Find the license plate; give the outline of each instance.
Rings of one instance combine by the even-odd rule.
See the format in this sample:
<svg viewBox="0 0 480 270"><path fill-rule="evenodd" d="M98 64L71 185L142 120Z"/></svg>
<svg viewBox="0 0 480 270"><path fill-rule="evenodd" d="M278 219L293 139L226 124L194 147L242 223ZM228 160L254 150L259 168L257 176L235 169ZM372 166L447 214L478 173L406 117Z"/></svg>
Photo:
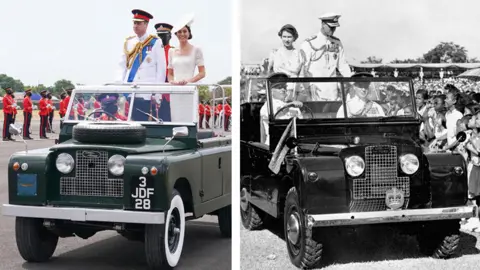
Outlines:
<svg viewBox="0 0 480 270"><path fill-rule="evenodd" d="M37 194L37 175L35 174L18 174L17 177L17 195L20 196L36 196Z"/></svg>
<svg viewBox="0 0 480 270"><path fill-rule="evenodd" d="M155 194L153 178L146 176L134 176L131 181L131 192L130 196L131 198L131 202L135 209L142 210L150 210L152 207L152 202L154 198Z"/></svg>

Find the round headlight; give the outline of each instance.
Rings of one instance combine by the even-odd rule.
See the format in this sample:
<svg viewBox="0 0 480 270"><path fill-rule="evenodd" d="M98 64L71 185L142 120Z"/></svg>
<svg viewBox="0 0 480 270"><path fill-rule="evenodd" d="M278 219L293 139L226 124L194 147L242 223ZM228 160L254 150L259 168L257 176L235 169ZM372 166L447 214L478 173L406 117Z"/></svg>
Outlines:
<svg viewBox="0 0 480 270"><path fill-rule="evenodd" d="M109 170L113 175L118 176L122 175L124 172L124 165L126 158L120 155L114 155L108 160L108 164Z"/></svg>
<svg viewBox="0 0 480 270"><path fill-rule="evenodd" d="M364 172L365 167L365 163L363 159L359 156L351 156L345 159L345 166L348 174L354 177L356 177L360 175Z"/></svg>
<svg viewBox="0 0 480 270"><path fill-rule="evenodd" d="M70 154L64 153L60 153L62 154L59 154L56 160L56 167L58 171L64 174L68 174L69 173L73 170L74 166L74 159Z"/></svg>
<svg viewBox="0 0 480 270"><path fill-rule="evenodd" d="M415 173L418 170L419 166L419 161L417 157L415 155L411 154L407 154L400 156L399 161L400 161L400 165L403 172L410 175Z"/></svg>

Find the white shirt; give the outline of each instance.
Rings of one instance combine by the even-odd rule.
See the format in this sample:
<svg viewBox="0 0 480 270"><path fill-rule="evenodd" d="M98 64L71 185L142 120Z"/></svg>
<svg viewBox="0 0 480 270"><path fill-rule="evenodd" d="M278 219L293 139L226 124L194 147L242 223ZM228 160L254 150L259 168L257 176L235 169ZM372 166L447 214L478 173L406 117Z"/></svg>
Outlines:
<svg viewBox="0 0 480 270"><path fill-rule="evenodd" d="M347 109L347 116L350 117L355 116L359 116L360 114L364 109L366 105L366 102L362 100L357 96L353 96L355 97L349 99L346 101ZM382 107L377 103L372 101L372 107L365 114L366 117L378 117L385 116L385 113ZM344 111L343 106L342 104L337 112L337 118L343 118L344 116Z"/></svg>
<svg viewBox="0 0 480 270"><path fill-rule="evenodd" d="M449 145L455 141L457 132L456 131L456 127L457 121L463 117L463 114L454 108L453 109L452 111L447 111L445 117L446 117L447 137L447 141L448 145Z"/></svg>
<svg viewBox="0 0 480 270"><path fill-rule="evenodd" d="M337 68L344 77L350 77L352 73L345 57L343 45L339 39L335 37L328 37L320 33L318 35L307 39L301 46L301 49L304 53L306 58L305 67L306 77L336 77L336 70ZM337 100L338 96L338 92L337 83L310 83L314 86L312 92L312 100L316 101L323 100Z"/></svg>
<svg viewBox="0 0 480 270"><path fill-rule="evenodd" d="M180 50L177 48L170 48L168 55L169 59L169 63L168 68L173 69L174 73L174 81L187 80L195 76L196 67L200 66L204 66L204 59L202 50L199 47L193 46L191 53L188 55L178 55L177 50Z"/></svg>
<svg viewBox="0 0 480 270"><path fill-rule="evenodd" d="M269 145L269 125L268 127L269 121L268 122L269 113L269 109L268 102L265 102L260 111L261 124L261 142L265 143L265 144ZM287 103L284 102L280 100L272 98L273 108L273 113L275 114L279 109L287 104ZM286 114L280 114L275 118L278 119L288 119L294 116L291 113L285 109ZM301 111L297 108L293 108L299 118L302 118Z"/></svg>
<svg viewBox="0 0 480 270"><path fill-rule="evenodd" d="M157 38L154 46L147 50L145 59L142 59L142 62L135 75L133 82L138 82L153 83L164 84L166 77L166 61L164 48L161 40ZM128 82L128 78L131 70L127 68L127 55L123 51L119 65L119 69L116 76L116 82ZM134 36L128 37L125 42L124 47L126 44L127 51L132 51L138 42L144 42L148 38L149 34L145 33L142 37Z"/></svg>

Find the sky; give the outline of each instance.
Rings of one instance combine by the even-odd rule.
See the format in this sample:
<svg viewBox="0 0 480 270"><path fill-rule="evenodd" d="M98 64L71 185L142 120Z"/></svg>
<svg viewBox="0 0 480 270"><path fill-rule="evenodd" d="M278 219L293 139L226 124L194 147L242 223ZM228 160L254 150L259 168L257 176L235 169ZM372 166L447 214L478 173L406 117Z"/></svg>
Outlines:
<svg viewBox="0 0 480 270"><path fill-rule="evenodd" d="M70 80L74 83L89 84L96 84L112 82L123 50L123 45L126 37L134 35L131 9L142 9L152 14L155 18L150 21L149 32L155 34L154 25L159 22L174 24L186 14L194 12L195 20L191 27L193 38L189 41L194 45L201 47L204 53L206 72L204 83L215 83L232 75L231 49L232 5L231 1L219 0L178 0L174 1L142 0L133 1L119 0L71 0L67 1L55 0L1 0L0 7L2 13L0 17L0 72L20 80L26 85L42 84L50 86L60 79ZM177 38L172 34L171 45L178 46Z"/></svg>
<svg viewBox="0 0 480 270"><path fill-rule="evenodd" d="M358 63L370 56L375 56L383 59L385 63L395 59L418 58L443 41L452 41L466 48L470 57L480 57L480 21L479 17L480 1L476 0L463 0L459 1L443 0L339 0L332 1L316 0L287 1L283 0L242 0L240 17L241 39L241 61L245 64L251 64L260 63L262 59L267 57L272 49L282 46L281 41L277 34L282 26L289 23L296 27L299 37L293 46L300 47L301 42L319 32L321 22L318 18L324 13L335 12L341 15L339 21L340 25L334 35L340 39L344 45L347 61L351 63Z"/></svg>

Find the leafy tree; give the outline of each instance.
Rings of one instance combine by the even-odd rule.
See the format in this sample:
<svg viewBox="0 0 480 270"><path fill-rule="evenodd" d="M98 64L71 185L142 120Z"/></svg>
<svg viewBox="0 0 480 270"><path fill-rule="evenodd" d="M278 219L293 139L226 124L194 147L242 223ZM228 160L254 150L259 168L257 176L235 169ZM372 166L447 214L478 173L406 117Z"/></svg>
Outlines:
<svg viewBox="0 0 480 270"><path fill-rule="evenodd" d="M22 82L21 81L14 78L6 75L7 74L0 74L0 87L2 90L2 94L6 93L5 92L4 89L8 87L10 87L12 88L14 92L23 92L24 90L24 86Z"/></svg>
<svg viewBox="0 0 480 270"><path fill-rule="evenodd" d="M72 88L74 87L74 84L69 80L63 79L55 82L53 88L53 93L56 95L62 94L61 93L65 90L63 89Z"/></svg>
<svg viewBox="0 0 480 270"><path fill-rule="evenodd" d="M452 42L441 42L441 43L429 51L425 54L423 56L427 63L463 63L467 62L468 57L467 56L467 51L464 47L459 45Z"/></svg>
<svg viewBox="0 0 480 270"><path fill-rule="evenodd" d="M381 64L383 60L382 58L378 58L375 56L370 56L365 60L360 62L363 64L366 63L377 64Z"/></svg>

